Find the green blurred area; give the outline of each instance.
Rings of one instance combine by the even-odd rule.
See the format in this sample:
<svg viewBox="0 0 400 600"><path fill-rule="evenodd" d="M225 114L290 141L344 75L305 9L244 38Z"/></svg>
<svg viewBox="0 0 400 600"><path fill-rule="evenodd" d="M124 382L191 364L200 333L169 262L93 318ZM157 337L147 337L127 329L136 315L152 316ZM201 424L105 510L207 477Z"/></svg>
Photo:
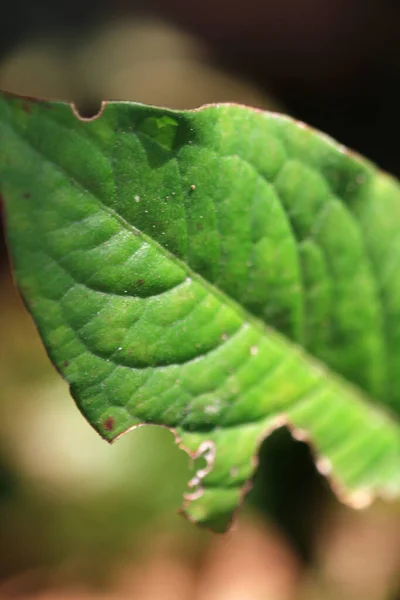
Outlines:
<svg viewBox="0 0 400 600"><path fill-rule="evenodd" d="M64 383L49 362L36 331L13 286L8 266L3 269L0 283L0 598L102 598L230 600L258 599L395 600L400 584L400 506L378 504L361 514L340 506L314 467L310 449L281 429L263 443L255 485L231 533L223 537L199 530L176 514L193 470L186 455L178 449L170 432L158 427L142 427L109 446L89 426L78 411ZM0 62L0 88L28 95L73 100L86 115L96 111L101 98L127 99L187 109L209 102L233 101L268 108L285 110L254 85L231 76L211 63L205 47L192 37L154 19L137 19L104 24L82 40L75 53L66 53L62 43L49 39L25 40Z"/></svg>

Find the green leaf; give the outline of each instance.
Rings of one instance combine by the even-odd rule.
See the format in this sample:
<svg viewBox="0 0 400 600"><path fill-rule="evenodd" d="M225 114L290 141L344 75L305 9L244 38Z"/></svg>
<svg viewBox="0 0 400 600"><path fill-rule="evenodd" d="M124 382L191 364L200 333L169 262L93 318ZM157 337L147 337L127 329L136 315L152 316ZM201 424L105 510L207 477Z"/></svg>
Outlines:
<svg viewBox="0 0 400 600"><path fill-rule="evenodd" d="M258 445L274 428L284 425L313 445L319 470L328 476L341 499L355 505L366 504L373 495L400 496L400 187L396 181L325 136L286 117L228 104L180 112L128 103L105 103L100 117L80 120L67 104L36 102L4 95L0 101L0 182L5 204L8 239L18 285L54 364L70 384L71 392L83 414L102 436L110 441L139 424L152 423L171 427L180 443L193 457L203 456L207 463L192 479L184 510L191 520L224 527L254 471Z"/></svg>

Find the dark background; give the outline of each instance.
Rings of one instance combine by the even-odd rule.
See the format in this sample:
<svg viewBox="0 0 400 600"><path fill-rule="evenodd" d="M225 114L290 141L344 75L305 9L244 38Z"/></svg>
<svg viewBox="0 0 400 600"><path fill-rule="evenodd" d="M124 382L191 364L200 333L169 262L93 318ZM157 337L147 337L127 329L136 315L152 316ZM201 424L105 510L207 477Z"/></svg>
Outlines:
<svg viewBox="0 0 400 600"><path fill-rule="evenodd" d="M290 113L321 129L376 161L384 168L399 174L398 141L400 130L399 104L400 98L400 3L395 0L249 0L243 1L221 0L203 0L199 2L184 0L71 0L67 2L16 0L2 1L0 31L0 58L25 38L48 34L63 40L66 48L74 49L80 36L84 36L99 23L118 17L135 14L139 10L162 16L204 40L215 63L256 83L279 98Z"/></svg>

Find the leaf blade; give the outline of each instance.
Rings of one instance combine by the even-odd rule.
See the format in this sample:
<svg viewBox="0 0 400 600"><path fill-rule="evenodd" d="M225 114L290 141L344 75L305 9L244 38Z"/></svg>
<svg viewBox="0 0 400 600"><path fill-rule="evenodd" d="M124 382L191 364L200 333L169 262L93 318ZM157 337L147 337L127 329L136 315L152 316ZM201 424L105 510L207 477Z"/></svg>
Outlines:
<svg viewBox="0 0 400 600"><path fill-rule="evenodd" d="M53 361L69 382L80 409L104 438L111 440L144 421L169 426L193 456L204 450L209 465L194 479L186 512L194 519L211 524L233 510L254 467L253 458L265 433L285 423L313 441L321 470L335 477L344 497L359 503L373 493L400 494L400 434L398 426L397 388L390 383L396 362L387 360L388 351L398 354L397 335L388 336L386 304L392 302L393 323L397 315L397 289L378 268L383 249L369 214L377 208L370 189L379 186L394 205L400 198L399 186L364 160L350 156L331 141L286 118L232 106L207 107L199 111L180 113L125 103L107 104L100 119L84 123L75 118L67 105L31 105L27 114L20 99L5 98L0 103L0 171L2 191L5 196L9 238L17 279ZM364 293L361 305L354 293L354 283ZM381 229L389 230L388 220L381 217ZM346 235L337 235L337 222Z"/></svg>

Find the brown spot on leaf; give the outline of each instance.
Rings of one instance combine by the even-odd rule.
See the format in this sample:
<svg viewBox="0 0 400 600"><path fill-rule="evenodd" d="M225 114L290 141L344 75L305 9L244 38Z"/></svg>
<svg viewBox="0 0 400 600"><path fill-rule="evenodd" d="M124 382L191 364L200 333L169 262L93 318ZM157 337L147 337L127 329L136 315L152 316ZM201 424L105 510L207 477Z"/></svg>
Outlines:
<svg viewBox="0 0 400 600"><path fill-rule="evenodd" d="M140 286L144 284L144 280L142 279L138 279L137 282L138 285Z"/></svg>
<svg viewBox="0 0 400 600"><path fill-rule="evenodd" d="M103 426L105 430L109 431L113 430L115 422L115 420L112 416L108 416L110 417L107 417L103 424Z"/></svg>
<svg viewBox="0 0 400 600"><path fill-rule="evenodd" d="M25 113L29 115L31 112L31 104L29 101L25 100L23 100L22 103L22 108Z"/></svg>
<svg viewBox="0 0 400 600"><path fill-rule="evenodd" d="M68 367L70 363L69 362L68 360L64 360L63 363L63 367L66 368Z"/></svg>
<svg viewBox="0 0 400 600"><path fill-rule="evenodd" d="M198 231L202 231L204 228L204 226L200 223L199 222L196 226L196 228Z"/></svg>
<svg viewBox="0 0 400 600"><path fill-rule="evenodd" d="M31 194L28 192L26 192L23 194L23 198L27 199L31 197Z"/></svg>

